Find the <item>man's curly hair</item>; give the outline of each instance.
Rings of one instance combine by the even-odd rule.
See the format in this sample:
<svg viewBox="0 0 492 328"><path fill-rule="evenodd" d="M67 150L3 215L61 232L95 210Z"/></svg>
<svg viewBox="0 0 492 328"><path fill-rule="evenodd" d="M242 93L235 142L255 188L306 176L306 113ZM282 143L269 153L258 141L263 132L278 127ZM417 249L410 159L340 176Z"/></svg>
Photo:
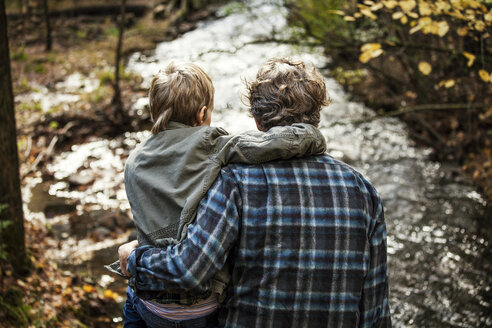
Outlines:
<svg viewBox="0 0 492 328"><path fill-rule="evenodd" d="M327 106L329 102L324 79L315 67L307 67L302 61L285 58L271 58L259 70L255 80L246 84L248 93L246 97L250 105L250 111L262 130L266 131L275 126L286 126L295 123L308 123L318 127L320 119L320 111L322 106Z"/></svg>

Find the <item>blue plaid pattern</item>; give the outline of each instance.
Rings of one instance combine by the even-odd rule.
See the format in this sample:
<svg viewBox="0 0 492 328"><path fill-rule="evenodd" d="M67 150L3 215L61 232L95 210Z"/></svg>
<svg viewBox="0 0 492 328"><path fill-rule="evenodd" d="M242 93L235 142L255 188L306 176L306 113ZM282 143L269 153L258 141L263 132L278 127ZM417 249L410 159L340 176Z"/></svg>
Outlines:
<svg viewBox="0 0 492 328"><path fill-rule="evenodd" d="M362 175L347 165L326 155L294 160L272 162L260 165L229 165L223 168L215 183L200 204L195 225L189 225L187 238L180 244L163 249L140 247L130 254L127 267L132 274L131 283L139 290L173 290L181 288L201 292L209 279L224 265L230 265L232 276L220 314L220 326L232 327L391 327L388 299L388 285L386 255L386 230L382 205L375 189Z"/></svg>

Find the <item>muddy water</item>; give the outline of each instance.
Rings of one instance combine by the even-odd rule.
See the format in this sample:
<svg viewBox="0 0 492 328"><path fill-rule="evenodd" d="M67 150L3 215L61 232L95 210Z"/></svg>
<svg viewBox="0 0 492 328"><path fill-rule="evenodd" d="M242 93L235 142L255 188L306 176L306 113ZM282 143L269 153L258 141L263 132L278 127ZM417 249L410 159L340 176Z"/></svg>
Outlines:
<svg viewBox="0 0 492 328"><path fill-rule="evenodd" d="M342 89L334 80L326 78L327 85L333 104L323 110L321 129L327 140L330 153L362 171L377 188L384 202L388 231L388 257L390 273L390 300L394 327L492 327L491 305L492 293L492 276L490 238L492 229L490 204L460 175L458 167L438 164L429 160L429 150L416 148L409 139L404 125L395 119L380 119L357 125L349 122L374 114L371 110L358 103L350 102ZM323 57L320 49L308 49L273 43L258 43L253 41L273 37L281 38L285 36L285 12L280 7L264 2L225 16L225 8L221 18L201 23L197 29L174 41L160 44L152 55L134 54L129 63L129 69L144 77L144 85L148 85L153 74L171 60L191 61L200 65L211 75L216 88L213 124L223 127L233 133L254 129L254 124L240 98L244 90L242 79L251 79L261 63L271 56L298 56L317 65L322 71L327 59ZM76 201L74 206L81 217L90 212L94 220L105 211L129 212L124 193L122 176L123 164L131 149L147 136L148 131L126 135L112 140L99 140L75 147L71 151L60 155L50 168L58 182L40 189L61 202L71 199ZM118 240L94 242L88 235L88 231L78 233L86 239L73 237L67 229L74 225L67 214L55 213L51 219L36 211L36 203L26 209L32 219L40 219L59 225L58 230L64 246L50 254L54 258L71 261L82 256L78 261L100 275L101 283L118 285L100 270L100 263L111 259L116 244L127 238L127 232L118 236ZM69 181L72 175L89 183L82 188L75 188ZM142 99L133 104L136 109L144 110L147 99ZM34 178L28 183L34 187L42 178ZM40 193L26 188L26 196Z"/></svg>

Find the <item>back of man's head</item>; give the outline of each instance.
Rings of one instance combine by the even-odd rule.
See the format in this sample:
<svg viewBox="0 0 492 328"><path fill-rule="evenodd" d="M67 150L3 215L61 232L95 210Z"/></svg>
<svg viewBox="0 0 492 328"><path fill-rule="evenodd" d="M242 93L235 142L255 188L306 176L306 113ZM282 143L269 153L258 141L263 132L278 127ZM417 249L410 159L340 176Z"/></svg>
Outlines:
<svg viewBox="0 0 492 328"><path fill-rule="evenodd" d="M287 58L271 58L258 71L255 81L247 83L248 94L246 96L250 105L250 111L262 130L266 131L275 126L284 126L296 123L308 123L318 127L321 107L329 104L324 78L313 66L306 66L304 62Z"/></svg>

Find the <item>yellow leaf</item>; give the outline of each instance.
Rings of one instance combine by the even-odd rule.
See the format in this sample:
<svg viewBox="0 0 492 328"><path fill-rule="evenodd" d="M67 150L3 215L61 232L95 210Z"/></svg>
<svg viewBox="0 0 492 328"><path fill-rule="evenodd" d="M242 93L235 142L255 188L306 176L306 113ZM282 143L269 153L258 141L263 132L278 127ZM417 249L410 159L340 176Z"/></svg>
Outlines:
<svg viewBox="0 0 492 328"><path fill-rule="evenodd" d="M377 16L373 14L369 8L364 8L360 10L360 13L364 15L373 20L376 20L377 18Z"/></svg>
<svg viewBox="0 0 492 328"><path fill-rule="evenodd" d="M437 13L442 13L447 12L451 9L451 5L448 2L440 0L441 1L437 1L435 5L436 5ZM458 7L458 3L454 4L453 5L453 6Z"/></svg>
<svg viewBox="0 0 492 328"><path fill-rule="evenodd" d="M371 6L370 9L372 11L377 11L381 9L382 7L383 9L383 5L382 3L378 3L376 4Z"/></svg>
<svg viewBox="0 0 492 328"><path fill-rule="evenodd" d="M457 34L460 36L466 36L468 33L468 28L466 27L461 27L457 29Z"/></svg>
<svg viewBox="0 0 492 328"><path fill-rule="evenodd" d="M411 30L410 28L409 34L413 34L422 29L422 26L421 25L418 25L414 26Z"/></svg>
<svg viewBox="0 0 492 328"><path fill-rule="evenodd" d="M399 19L404 16L404 13L402 12L396 12L392 14L392 18L395 20Z"/></svg>
<svg viewBox="0 0 492 328"><path fill-rule="evenodd" d="M86 293L90 293L94 291L94 287L90 285L85 284L83 285L83 289Z"/></svg>
<svg viewBox="0 0 492 328"><path fill-rule="evenodd" d="M344 19L346 21L355 21L356 19L354 17L350 16L345 16Z"/></svg>
<svg viewBox="0 0 492 328"><path fill-rule="evenodd" d="M423 31L425 34L429 34L429 33L438 35L439 30L439 26L437 22L431 20L431 23L424 25L423 26Z"/></svg>
<svg viewBox="0 0 492 328"><path fill-rule="evenodd" d="M454 86L455 84L455 80L451 79L450 80L446 80L444 84L445 88L450 88Z"/></svg>
<svg viewBox="0 0 492 328"><path fill-rule="evenodd" d="M470 53L466 52L464 52L463 55L468 59L467 66L470 67L472 66L476 58L476 56Z"/></svg>
<svg viewBox="0 0 492 328"><path fill-rule="evenodd" d="M479 8L481 7L481 3L475 0L468 0L466 1L466 5L467 5L472 8Z"/></svg>
<svg viewBox="0 0 492 328"><path fill-rule="evenodd" d="M344 16L345 14L345 12L340 10L328 10L327 12L331 14L335 14L337 15Z"/></svg>
<svg viewBox="0 0 492 328"><path fill-rule="evenodd" d="M112 298L113 296L113 291L112 291L108 289L107 288L104 292L104 297L108 298Z"/></svg>
<svg viewBox="0 0 492 328"><path fill-rule="evenodd" d="M419 61L418 67L419 71L424 75L428 75L430 74L432 70L432 66L427 62L425 61L421 61L420 63Z"/></svg>
<svg viewBox="0 0 492 328"><path fill-rule="evenodd" d="M383 49L378 49L376 50L371 52L372 59L373 58L374 58L378 57L385 52L384 51Z"/></svg>
<svg viewBox="0 0 492 328"><path fill-rule="evenodd" d="M449 26L447 22L446 21L442 21L438 23L438 35L442 37L447 34L447 33L449 30Z"/></svg>
<svg viewBox="0 0 492 328"><path fill-rule="evenodd" d="M485 23L484 22L479 20L475 22L475 29L480 32L484 31L485 27Z"/></svg>
<svg viewBox="0 0 492 328"><path fill-rule="evenodd" d="M381 48L381 44L377 43L367 43L369 44L364 44L361 48L361 52L362 52L359 58L360 62L365 63L369 62L372 59L377 57L381 55L385 51Z"/></svg>
<svg viewBox="0 0 492 328"><path fill-rule="evenodd" d="M419 2L419 12L421 16L429 16L432 14L432 10L430 6L427 2Z"/></svg>
<svg viewBox="0 0 492 328"><path fill-rule="evenodd" d="M484 15L484 19L486 22L491 23L492 21L492 9Z"/></svg>
<svg viewBox="0 0 492 328"><path fill-rule="evenodd" d="M363 16L358 12L356 12L356 14L355 12L353 16L356 18L359 18Z"/></svg>
<svg viewBox="0 0 492 328"><path fill-rule="evenodd" d="M408 19L406 15L405 15L401 17L400 21L404 26L408 21Z"/></svg>
<svg viewBox="0 0 492 328"><path fill-rule="evenodd" d="M388 1L382 1L382 2L386 8L391 9L395 8L398 4L398 2L394 0L390 0Z"/></svg>
<svg viewBox="0 0 492 328"><path fill-rule="evenodd" d="M359 60L361 63L365 63L369 62L372 58L369 52L364 52L359 56Z"/></svg>
<svg viewBox="0 0 492 328"><path fill-rule="evenodd" d="M374 51L382 48L380 43L368 43L363 45L362 45L360 50L363 52L369 52Z"/></svg>
<svg viewBox="0 0 492 328"><path fill-rule="evenodd" d="M403 11L408 12L412 11L416 6L416 1L414 0L401 0L399 4Z"/></svg>
<svg viewBox="0 0 492 328"><path fill-rule="evenodd" d="M479 75L481 79L485 82L491 82L491 77L489 73L487 71L483 70L479 70Z"/></svg>

